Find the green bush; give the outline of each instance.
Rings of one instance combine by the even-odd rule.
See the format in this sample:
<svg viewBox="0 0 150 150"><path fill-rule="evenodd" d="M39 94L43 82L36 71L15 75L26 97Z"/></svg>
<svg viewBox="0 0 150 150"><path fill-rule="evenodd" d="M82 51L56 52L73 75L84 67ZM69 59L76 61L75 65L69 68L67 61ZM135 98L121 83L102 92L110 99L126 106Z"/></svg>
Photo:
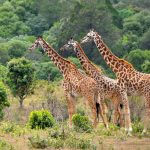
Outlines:
<svg viewBox="0 0 150 150"><path fill-rule="evenodd" d="M143 124L141 122L137 121L135 121L132 126L133 128L133 133L142 133L142 132L144 128Z"/></svg>
<svg viewBox="0 0 150 150"><path fill-rule="evenodd" d="M34 148L38 148L43 149L47 147L48 146L48 142L47 139L43 138L38 135L34 136L32 136L28 138L32 147Z"/></svg>
<svg viewBox="0 0 150 150"><path fill-rule="evenodd" d="M50 113L49 111L45 110L40 110L36 111L37 110L33 111L30 113L29 120L28 122L31 129L45 129L47 127L52 127L55 123L55 121L53 117Z"/></svg>
<svg viewBox="0 0 150 150"><path fill-rule="evenodd" d="M3 150L14 150L13 146L11 145L5 141L4 140L0 140L0 149Z"/></svg>
<svg viewBox="0 0 150 150"><path fill-rule="evenodd" d="M7 91L5 85L4 86L3 82L0 81L0 119L2 119L4 115L3 109L6 107L9 107L10 105L10 104L7 97Z"/></svg>
<svg viewBox="0 0 150 150"><path fill-rule="evenodd" d="M24 127L11 122L7 122L3 121L5 122L1 122L0 129L1 132L8 134L8 133L15 136L19 136L23 135L28 132L27 128Z"/></svg>
<svg viewBox="0 0 150 150"><path fill-rule="evenodd" d="M68 148L79 149L96 149L96 146L91 143L92 141L92 139L87 136L82 136L84 135L78 136L74 135L76 134L71 134L69 138L66 139L65 143Z"/></svg>
<svg viewBox="0 0 150 150"><path fill-rule="evenodd" d="M74 114L72 118L72 120L75 130L80 131L85 131L90 132L92 128L91 129L91 124L88 118L88 117L80 115L81 114Z"/></svg>

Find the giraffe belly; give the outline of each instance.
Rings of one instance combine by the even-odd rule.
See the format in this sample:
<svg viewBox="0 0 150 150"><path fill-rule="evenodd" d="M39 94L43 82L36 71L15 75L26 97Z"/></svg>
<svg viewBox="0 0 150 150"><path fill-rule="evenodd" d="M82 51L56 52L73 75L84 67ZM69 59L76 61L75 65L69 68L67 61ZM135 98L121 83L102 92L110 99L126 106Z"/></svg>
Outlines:
<svg viewBox="0 0 150 150"><path fill-rule="evenodd" d="M140 96L140 92L137 90L131 87L130 86L127 90L127 95L130 96Z"/></svg>

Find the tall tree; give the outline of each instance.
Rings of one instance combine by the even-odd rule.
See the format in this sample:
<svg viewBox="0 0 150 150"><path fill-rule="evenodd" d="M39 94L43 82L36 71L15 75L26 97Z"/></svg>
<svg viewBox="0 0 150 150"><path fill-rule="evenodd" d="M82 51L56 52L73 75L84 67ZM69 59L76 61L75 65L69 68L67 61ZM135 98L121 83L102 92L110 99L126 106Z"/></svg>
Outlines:
<svg viewBox="0 0 150 150"><path fill-rule="evenodd" d="M31 62L28 60L24 58L20 58L18 59L12 59L8 64L8 76L9 80L8 83L12 91L13 95L19 98L20 108L23 108L23 102L26 97L33 91L34 79L34 71L35 71L33 67Z"/></svg>

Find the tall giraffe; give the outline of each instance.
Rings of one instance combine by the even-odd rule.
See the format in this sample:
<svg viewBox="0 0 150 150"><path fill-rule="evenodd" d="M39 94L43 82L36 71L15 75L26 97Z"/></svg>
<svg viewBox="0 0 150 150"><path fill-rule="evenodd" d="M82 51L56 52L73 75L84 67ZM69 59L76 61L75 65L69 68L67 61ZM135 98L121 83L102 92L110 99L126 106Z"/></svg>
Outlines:
<svg viewBox="0 0 150 150"><path fill-rule="evenodd" d="M45 53L50 57L54 64L58 67L60 71L63 75L64 79L64 84L63 84L67 102L68 106L69 120L69 126L72 127L72 116L75 112L75 103L74 105L75 100L74 98L76 94L80 94L82 96L86 99L87 99L88 103L91 108L91 109L93 116L93 124L95 128L97 124L97 118L96 103L102 103L98 100L99 96L97 84L94 79L91 78L80 72L74 64L60 56L47 42L42 39L42 37L39 37L29 49L33 51L36 47L41 46ZM106 127L108 126L102 113L101 113L103 121Z"/></svg>
<svg viewBox="0 0 150 150"><path fill-rule="evenodd" d="M117 81L113 79L107 78L109 77L104 76L100 68L96 67L88 58L86 55L78 42L72 39L68 41L68 44L66 44L60 49L62 50L66 49L68 50L72 47L73 47L76 54L79 59L83 69L84 69L87 75L88 75L95 80L98 84L99 92L100 90L101 101L104 101L104 99L112 99L112 103L113 101L115 111L113 117L114 120L112 121L115 123L117 123L117 120L120 119L120 124L122 124L121 116L120 105L123 101L124 97L122 95L122 91L120 87L119 85L118 87ZM101 103L104 104L104 103L105 102Z"/></svg>
<svg viewBox="0 0 150 150"><path fill-rule="evenodd" d="M116 75L118 80L118 85L124 89L127 93L131 95L136 94L141 95L144 97L145 101L145 109L146 111L144 119L144 128L143 132L144 134L147 130L149 124L150 118L150 74L147 74L139 72L136 70L134 68L131 64L124 60L119 58L113 54L103 41L101 37L97 32L91 31L82 39L82 43L94 40L95 43L99 51L107 64L113 71ZM128 112L128 117L130 114L130 112L128 108L125 109L127 110L124 110ZM126 100L126 107L128 106L128 102Z"/></svg>

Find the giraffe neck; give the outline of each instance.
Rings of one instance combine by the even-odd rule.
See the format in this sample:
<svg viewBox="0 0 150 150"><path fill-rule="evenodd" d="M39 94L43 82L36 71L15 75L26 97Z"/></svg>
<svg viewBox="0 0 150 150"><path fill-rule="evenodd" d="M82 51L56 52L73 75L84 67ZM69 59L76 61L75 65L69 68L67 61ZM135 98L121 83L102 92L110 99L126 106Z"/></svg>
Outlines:
<svg viewBox="0 0 150 150"><path fill-rule="evenodd" d="M69 69L68 67L72 64L70 63L72 62L68 61L60 56L47 42L42 39L39 41L40 46L41 46L45 53L47 53L47 54L53 62L59 69L60 71L63 75L67 74L67 73Z"/></svg>
<svg viewBox="0 0 150 150"><path fill-rule="evenodd" d="M97 78L99 75L99 78L102 74L102 71L93 64L91 62L88 58L79 44L78 42L75 47L74 45L74 50L76 54L79 59L83 69L84 69L89 76L93 78Z"/></svg>
<svg viewBox="0 0 150 150"><path fill-rule="evenodd" d="M103 41L100 36L96 33L94 37L94 41L99 51L107 64L113 71L115 73L116 73L117 76L120 76L120 73L124 74L122 73L133 72L134 70L134 69L132 65L126 61L122 59L120 59L112 53Z"/></svg>

